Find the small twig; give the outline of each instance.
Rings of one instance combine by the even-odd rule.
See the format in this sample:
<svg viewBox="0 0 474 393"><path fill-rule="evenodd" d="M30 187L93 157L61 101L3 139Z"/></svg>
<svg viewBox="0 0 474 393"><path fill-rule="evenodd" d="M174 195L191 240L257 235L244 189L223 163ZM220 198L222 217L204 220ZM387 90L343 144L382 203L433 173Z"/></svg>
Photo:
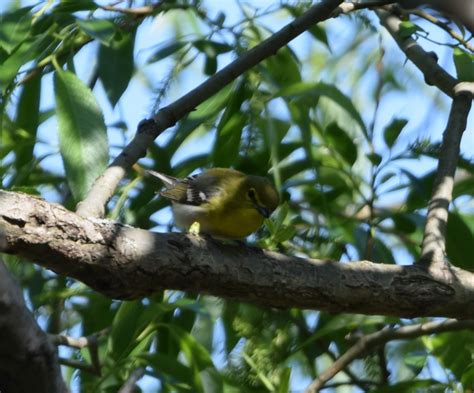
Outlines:
<svg viewBox="0 0 474 393"><path fill-rule="evenodd" d="M399 35L400 31L400 26L402 22L398 16L388 12L377 10L376 12L382 24L392 36L395 41L404 53L423 74L426 83L437 87L450 97L454 97L454 88L460 82L441 67L437 63L436 59L429 53L424 50L416 41L409 37L405 39Z"/></svg>
<svg viewBox="0 0 474 393"><path fill-rule="evenodd" d="M339 382L334 382L330 384L326 384L322 389L326 389L335 388L343 386L353 385L355 384L351 381L343 381ZM362 385L366 389L371 386L377 385L377 383L373 381L367 380L359 380L359 381Z"/></svg>
<svg viewBox="0 0 474 393"><path fill-rule="evenodd" d="M142 16L146 15L150 15L154 13L156 9L157 8L163 3L161 2L160 2L153 5L133 8L129 8L117 7L110 5L106 5L102 6L100 5L97 7L103 10L115 12L130 15Z"/></svg>
<svg viewBox="0 0 474 393"><path fill-rule="evenodd" d="M381 345L390 341L413 338L431 334L452 331L467 330L474 329L474 320L459 321L452 319L441 321L436 321L397 328L385 328L374 333L360 337L355 344L332 364L329 368L319 375L308 387L304 393L315 393L321 390L324 384L355 359Z"/></svg>
<svg viewBox="0 0 474 393"><path fill-rule="evenodd" d="M121 387L118 393L131 393L135 392L135 386L138 380L139 380L144 376L145 372L145 368L141 367L131 373L128 379L125 384Z"/></svg>
<svg viewBox="0 0 474 393"><path fill-rule="evenodd" d="M101 374L101 367L98 352L98 342L99 338L104 337L110 330L107 328L95 334L88 336L76 338L70 336L62 335L49 335L49 339L51 343L57 346L62 345L77 349L82 349L87 347L89 351L91 358L91 363L90 367L94 370L94 373L100 376Z"/></svg>
<svg viewBox="0 0 474 393"><path fill-rule="evenodd" d="M100 376L94 366L75 359L62 358L60 357L58 362L62 365L73 368L90 373L96 375Z"/></svg>
<svg viewBox="0 0 474 393"><path fill-rule="evenodd" d="M105 206L112 196L118 184L125 175L127 170L142 157L146 154L147 149L159 135L193 110L200 104L215 94L238 77L262 61L273 55L281 48L315 24L329 18L334 9L340 4L343 0L327 0L316 4L279 31L270 37L251 49L175 102L160 110L154 117L152 121L142 122L134 138L115 159L102 175L96 179L85 199L78 206L77 211L79 215L90 217L102 217L105 212Z"/></svg>
<svg viewBox="0 0 474 393"><path fill-rule="evenodd" d="M62 345L67 346L78 349L81 349L85 347L93 345L97 345L98 339L107 335L110 329L106 328L94 334L87 336L79 337L77 338L65 335L56 335L52 334L48 335L49 339L51 343L57 346Z"/></svg>
<svg viewBox="0 0 474 393"><path fill-rule="evenodd" d="M82 337L76 338L64 335L49 335L49 340L50 338L51 343L57 346L61 345L66 346L77 349L81 349L90 345L90 339L87 337Z"/></svg>
<svg viewBox="0 0 474 393"><path fill-rule="evenodd" d="M461 139L466 126L467 118L471 107L474 88L474 82L462 82L456 86L456 94L453 100L446 129L443 135L443 139L439 156L439 161L432 194L428 207L427 218L424 231L424 236L422 246L422 254L419 262L429 264L435 270L442 270L445 266L445 239L449 205L452 199L452 193L455 173L459 155Z"/></svg>
<svg viewBox="0 0 474 393"><path fill-rule="evenodd" d="M363 9L371 9L386 6L394 3L397 1L383 0L378 1L358 2L345 2L340 5L337 10L339 12L345 14L355 11Z"/></svg>
<svg viewBox="0 0 474 393"><path fill-rule="evenodd" d="M385 345L381 345L378 350L377 353L378 362L380 370L380 382L383 386L384 385L388 384L390 375L390 372L387 365L387 362L385 350Z"/></svg>
<svg viewBox="0 0 474 393"><path fill-rule="evenodd" d="M474 52L474 47L458 33L454 30L446 23L443 22L431 14L424 11L420 9L414 9L407 11L402 9L401 12L408 14L413 14L434 24L442 29L449 34L452 38L456 40L472 52Z"/></svg>

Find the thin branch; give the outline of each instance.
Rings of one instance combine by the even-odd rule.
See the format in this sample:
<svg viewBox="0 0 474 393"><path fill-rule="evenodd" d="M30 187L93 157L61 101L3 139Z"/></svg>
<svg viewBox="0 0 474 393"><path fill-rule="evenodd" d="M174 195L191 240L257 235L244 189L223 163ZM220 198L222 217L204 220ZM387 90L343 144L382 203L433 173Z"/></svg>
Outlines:
<svg viewBox="0 0 474 393"><path fill-rule="evenodd" d="M450 36L472 52L474 52L474 46L472 45L446 23L443 22L431 14L420 9L413 9L411 10L400 10L405 14L411 14L415 15L432 23L439 27L449 34Z"/></svg>
<svg viewBox="0 0 474 393"><path fill-rule="evenodd" d="M98 339L105 336L110 330L107 328L95 334L87 336L79 337L77 338L65 335L52 335L54 334L49 335L49 339L52 344L57 346L61 345L66 346L77 349L81 349L86 347L91 346L97 345Z"/></svg>
<svg viewBox="0 0 474 393"><path fill-rule="evenodd" d="M342 312L389 315L408 317L421 316L440 316L465 319L474 317L474 274L452 266L453 281L434 276L423 266L404 266L360 261L348 263L326 260L303 259L238 244L232 245L190 234L168 233L155 233L105 220L84 218L58 205L21 193L0 191L0 226L4 230L7 244L4 251L33 261L60 274L76 278L99 292L114 298L140 298L164 289L175 289L201 293L273 307L315 309L336 313Z"/></svg>
<svg viewBox="0 0 474 393"><path fill-rule="evenodd" d="M107 328L95 334L83 337L75 338L70 336L64 335L49 335L49 339L51 343L57 346L62 345L77 349L82 349L86 347L88 348L91 358L91 366L94 370L95 374L101 376L101 366L99 358L98 349L98 340L103 337L111 330Z"/></svg>
<svg viewBox="0 0 474 393"><path fill-rule="evenodd" d="M346 14L356 11L364 9L372 9L386 6L391 4L396 3L396 1L384 0L378 1L355 2L345 2L340 5L337 10L341 13Z"/></svg>
<svg viewBox="0 0 474 393"><path fill-rule="evenodd" d="M349 364L363 354L371 351L380 346L390 341L414 338L426 335L451 331L470 330L474 330L474 321L461 321L451 319L442 321L436 321L397 328L385 328L377 332L360 337L355 344L338 359L325 371L308 386L304 393L315 393L321 390L325 383L334 377L340 371Z"/></svg>
<svg viewBox="0 0 474 393"><path fill-rule="evenodd" d="M145 373L145 368L141 367L132 372L125 384L121 387L118 393L133 393L136 391L135 388L136 383L143 377Z"/></svg>
<svg viewBox="0 0 474 393"><path fill-rule="evenodd" d="M471 107L474 88L474 83L464 82L456 85L456 94L453 100L446 128L443 135L443 140L439 157L438 167L436 175L432 195L428 207L428 212L424 232L424 236L422 246L422 254L419 262L430 265L435 270L442 271L445 266L445 245L446 229L449 205L452 199L452 193L454 181L454 177L457 165L460 149L461 138L466 127L467 119Z"/></svg>
<svg viewBox="0 0 474 393"><path fill-rule="evenodd" d="M380 370L380 384L383 385L387 385L389 381L390 373L390 372L388 368L385 350L385 345L381 345L377 351L377 357Z"/></svg>
<svg viewBox="0 0 474 393"><path fill-rule="evenodd" d="M459 82L442 68L437 63L436 59L429 53L424 50L416 41L409 37L405 38L400 36L400 26L402 22L398 16L388 12L378 10L376 12L382 24L392 36L395 41L404 53L423 74L426 82L437 87L450 97L454 97L454 88Z"/></svg>
<svg viewBox="0 0 474 393"><path fill-rule="evenodd" d="M316 4L307 11L273 35L238 58L191 91L173 103L162 109L154 116L153 121L143 122L139 126L134 138L114 160L101 176L97 178L86 197L78 206L77 213L83 216L94 217L103 217L105 210L105 206L114 193L117 186L126 173L138 159L144 156L148 148L163 131L172 126L206 100L247 71L264 60L275 54L281 48L315 24L329 18L334 9L340 4L343 0L327 0Z"/></svg>
<svg viewBox="0 0 474 393"><path fill-rule="evenodd" d="M73 368L90 373L95 375L100 376L100 374L98 374L96 369L93 365L85 363L81 361L73 359L64 358L60 357L62 358L59 358L59 362L61 365Z"/></svg>
<svg viewBox="0 0 474 393"><path fill-rule="evenodd" d="M106 11L110 11L120 13L128 15L139 16L147 16L151 15L156 12L156 9L161 6L164 2L159 2L149 6L145 6L133 8L116 7L111 5L105 5L103 6L99 5L98 8Z"/></svg>

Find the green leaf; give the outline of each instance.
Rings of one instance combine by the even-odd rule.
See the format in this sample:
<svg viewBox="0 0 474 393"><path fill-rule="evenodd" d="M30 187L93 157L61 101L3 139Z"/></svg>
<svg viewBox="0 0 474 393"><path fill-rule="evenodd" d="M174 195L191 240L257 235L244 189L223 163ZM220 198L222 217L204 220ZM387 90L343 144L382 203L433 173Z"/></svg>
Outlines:
<svg viewBox="0 0 474 393"><path fill-rule="evenodd" d="M416 376L420 373L425 366L427 361L427 355L428 354L425 353L421 354L408 354L402 359L405 364L413 373Z"/></svg>
<svg viewBox="0 0 474 393"><path fill-rule="evenodd" d="M241 112L237 112L232 115L222 127L218 127L217 136L212 155L214 165L220 167L228 167L236 164L240 146L240 142L243 128L247 122L247 116Z"/></svg>
<svg viewBox="0 0 474 393"><path fill-rule="evenodd" d="M394 144L399 135L405 126L408 122L408 120L404 119L393 119L389 125L384 129L384 134L383 132L385 142L389 148L393 147Z"/></svg>
<svg viewBox="0 0 474 393"><path fill-rule="evenodd" d="M214 74L217 70L217 58L214 56L206 56L205 60L204 69L204 74L209 76Z"/></svg>
<svg viewBox="0 0 474 393"><path fill-rule="evenodd" d="M412 220L412 215L404 213L396 213L391 215L392 220L393 219L395 226L401 233L406 234L410 234L416 231L417 227L417 223Z"/></svg>
<svg viewBox="0 0 474 393"><path fill-rule="evenodd" d="M453 58L458 78L463 81L467 81L471 82L474 81L474 54L465 51L458 47L453 50Z"/></svg>
<svg viewBox="0 0 474 393"><path fill-rule="evenodd" d="M469 270L474 268L474 262L472 257L474 254L474 234L464 220L462 215L454 213L450 213L448 219L446 237L446 250L448 258L453 265Z"/></svg>
<svg viewBox="0 0 474 393"><path fill-rule="evenodd" d="M14 49L28 37L31 29L32 17L30 12L33 7L30 6L22 8L13 11L0 14L0 46L7 54L11 54Z"/></svg>
<svg viewBox="0 0 474 393"><path fill-rule="evenodd" d="M188 45L188 43L183 41L173 41L161 46L160 46L158 50L147 60L147 64L157 62L177 52L183 48Z"/></svg>
<svg viewBox="0 0 474 393"><path fill-rule="evenodd" d="M195 365L199 371L201 371L209 367L214 368L214 364L213 363L210 354L205 347L196 340L191 334L180 328L174 325L172 327L170 324L169 328L171 334L179 344L181 349L186 357L187 361Z"/></svg>
<svg viewBox="0 0 474 393"><path fill-rule="evenodd" d="M213 164L216 166L228 167L236 164L240 146L242 131L247 121L247 117L245 113L239 109L249 95L244 81L240 81L230 97L225 110L218 124L216 138L212 153Z"/></svg>
<svg viewBox="0 0 474 393"><path fill-rule="evenodd" d="M62 71L55 74L54 83L58 122L60 146L60 150L64 164L68 183L75 199L80 200L84 198L92 183L106 168L108 160L108 148L106 128L102 113L90 89L70 71Z"/></svg>
<svg viewBox="0 0 474 393"><path fill-rule="evenodd" d="M211 356L205 347L201 344L189 333L176 325L166 324L159 324L158 326L168 329L171 337L178 343L179 347L187 361L191 366L193 373L193 391L200 392L204 392L203 383L203 377L213 370L215 370L215 367L212 361Z"/></svg>
<svg viewBox="0 0 474 393"><path fill-rule="evenodd" d="M99 52L99 76L104 86L107 96L114 107L128 86L134 70L134 60L133 56L134 48L135 32L119 35L111 42L110 46L101 45Z"/></svg>
<svg viewBox="0 0 474 393"><path fill-rule="evenodd" d="M283 87L292 85L301 82L300 66L295 56L287 46L281 49L273 56L264 61L266 67L261 69L263 73L268 73L268 77L278 87Z"/></svg>
<svg viewBox="0 0 474 393"><path fill-rule="evenodd" d="M217 55L231 51L233 47L227 44L211 40L199 39L192 42L192 45L201 52L206 54L207 56L215 58Z"/></svg>
<svg viewBox="0 0 474 393"><path fill-rule="evenodd" d="M139 357L147 361L154 370L160 374L162 373L167 375L171 377L178 382L186 384L191 389L193 385L193 373L191 369L183 364L173 357L165 354L159 353L149 353L147 354L141 354Z"/></svg>
<svg viewBox="0 0 474 393"><path fill-rule="evenodd" d="M325 29L317 25L314 25L308 30L313 37L317 40L321 42L331 51L330 45L329 42L326 31Z"/></svg>
<svg viewBox="0 0 474 393"><path fill-rule="evenodd" d="M463 386L473 386L474 384L474 361L467 366L463 374L461 380L461 384L462 382Z"/></svg>
<svg viewBox="0 0 474 393"><path fill-rule="evenodd" d="M381 386L374 390L374 393L416 393L425 391L426 392L430 392L435 390L429 390L428 388L439 385L441 388L439 392L445 392L445 385L439 383L438 381L430 379L416 379L418 380L400 382L387 386Z"/></svg>
<svg viewBox="0 0 474 393"><path fill-rule="evenodd" d="M425 208L428 202L431 195L435 175L435 171L432 171L421 177L414 175L408 171L402 168L402 172L409 178L411 184L409 193L406 200L407 207L410 211L419 208Z"/></svg>
<svg viewBox="0 0 474 393"><path fill-rule="evenodd" d="M292 369L289 367L285 367L281 375L280 383L277 390L277 393L286 393L290 392L290 378Z"/></svg>
<svg viewBox="0 0 474 393"><path fill-rule="evenodd" d="M4 61L0 61L0 89L4 92L7 86L12 83L21 67L27 63L37 58L43 47L47 43L45 38L46 34L26 39L9 55L8 55Z"/></svg>
<svg viewBox="0 0 474 393"><path fill-rule="evenodd" d="M16 156L15 165L17 169L21 168L27 163L34 159L33 155L33 151L36 141L36 135L39 122L41 86L41 75L37 75L26 82L21 93L18 104L16 118L16 125L23 131L22 136L22 140L15 145L15 152Z"/></svg>
<svg viewBox="0 0 474 393"><path fill-rule="evenodd" d="M112 329L108 339L108 353L112 359L118 360L128 355L137 336L138 322L145 308L141 301L123 301L117 311L112 324Z"/></svg>
<svg viewBox="0 0 474 393"><path fill-rule="evenodd" d="M433 354L443 366L451 370L458 380L461 380L468 364L470 364L473 360L473 356L470 350L474 344L474 336L471 331L467 330L468 331L451 332L439 334L431 337L423 337L426 346L431 349Z"/></svg>
<svg viewBox="0 0 474 393"><path fill-rule="evenodd" d="M350 99L337 88L336 86L323 83L310 83L303 82L299 83L296 83L286 87L275 94L276 97L283 96L281 97L310 96L314 100L321 96L329 98L340 106L358 123L365 135L367 135L367 130L361 116Z"/></svg>
<svg viewBox="0 0 474 393"><path fill-rule="evenodd" d="M94 10L98 8L98 5L92 0L62 0L52 11L57 14L62 13L67 14L71 14L75 12L80 11Z"/></svg>
<svg viewBox="0 0 474 393"><path fill-rule="evenodd" d="M415 24L409 21L404 21L400 23L400 25L398 35L402 38L407 38L409 37L413 34L419 31L424 31L422 28Z"/></svg>
<svg viewBox="0 0 474 393"><path fill-rule="evenodd" d="M373 165L377 166L381 163L382 159L382 156L376 153L369 153L365 155L367 156L367 157Z"/></svg>
<svg viewBox="0 0 474 393"><path fill-rule="evenodd" d="M357 158L357 147L353 141L353 139L348 135L346 131L339 127L338 124L333 122L326 127L324 134L330 146L332 146L347 163L352 166L355 162Z"/></svg>
<svg viewBox="0 0 474 393"><path fill-rule="evenodd" d="M101 42L102 44L107 46L110 45L116 33L116 29L115 25L111 22L107 20L103 19L96 19L92 18L87 20L78 19L76 22L81 29L87 34L91 37Z"/></svg>

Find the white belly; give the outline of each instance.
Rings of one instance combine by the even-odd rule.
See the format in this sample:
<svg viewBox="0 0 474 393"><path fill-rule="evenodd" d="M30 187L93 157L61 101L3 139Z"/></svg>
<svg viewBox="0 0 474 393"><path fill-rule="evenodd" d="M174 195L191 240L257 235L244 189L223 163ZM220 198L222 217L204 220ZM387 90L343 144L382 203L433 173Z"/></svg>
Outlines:
<svg viewBox="0 0 474 393"><path fill-rule="evenodd" d="M201 207L197 206L173 203L172 208L173 213L174 217L174 223L178 228L188 229L194 222L198 221L199 217L201 217L205 214L205 210Z"/></svg>

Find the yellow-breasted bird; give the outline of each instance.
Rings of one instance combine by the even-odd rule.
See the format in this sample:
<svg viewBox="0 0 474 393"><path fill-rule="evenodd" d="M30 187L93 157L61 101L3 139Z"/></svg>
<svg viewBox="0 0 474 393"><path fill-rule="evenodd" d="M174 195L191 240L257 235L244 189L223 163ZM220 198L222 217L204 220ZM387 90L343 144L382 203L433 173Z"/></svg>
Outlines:
<svg viewBox="0 0 474 393"><path fill-rule="evenodd" d="M233 169L225 168L213 168L196 175L181 179L150 170L148 173L160 179L164 184L166 189L159 194L164 197L171 200L175 225L184 229L189 229L194 223L198 223L200 231L217 238L230 239L239 239L248 236L262 225L264 218L268 218L278 205L279 199L277 191L272 183L264 177L248 175Z"/></svg>

